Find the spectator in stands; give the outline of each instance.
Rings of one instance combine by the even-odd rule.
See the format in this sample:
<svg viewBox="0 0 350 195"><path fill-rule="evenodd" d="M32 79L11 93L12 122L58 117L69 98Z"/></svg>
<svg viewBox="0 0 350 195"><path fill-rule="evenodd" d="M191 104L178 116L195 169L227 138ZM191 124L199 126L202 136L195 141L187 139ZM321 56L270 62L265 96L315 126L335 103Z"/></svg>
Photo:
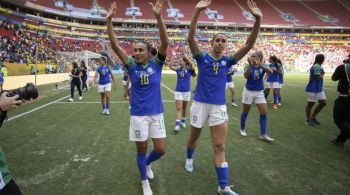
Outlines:
<svg viewBox="0 0 350 195"><path fill-rule="evenodd" d="M308 125L313 126L320 125L320 123L316 118L316 117L321 110L326 106L326 96L323 90L323 78L325 74L324 70L321 66L325 60L325 56L323 54L320 54L316 55L315 60L313 64L310 69L310 74L309 81L306 87L307 97L307 104L305 109L306 113L306 119L305 124ZM312 113L312 108L317 101L319 103Z"/></svg>
<svg viewBox="0 0 350 195"><path fill-rule="evenodd" d="M219 185L217 191L220 194L237 194L230 189L228 179L228 164L225 159L225 144L227 136L227 124L228 118L226 109L225 92L226 78L228 70L248 53L254 45L258 35L261 23L262 15L261 11L252 0L248 1L249 10L256 19L251 33L248 38L245 44L233 54L226 56L223 54L227 47L227 36L222 33L216 34L211 41L211 52L209 53L200 50L199 45L195 38L197 23L200 13L211 5L212 0L201 0L196 6L189 30L188 37L188 41L191 52L197 62L198 70L198 74L196 90L194 100L190 109L191 127L191 133L187 145L187 157L185 167L186 171L193 172L193 156L197 141L199 137L204 124L208 120L211 133L214 152L213 158Z"/></svg>
<svg viewBox="0 0 350 195"><path fill-rule="evenodd" d="M180 131L180 124L182 128L186 128L186 111L187 105L190 100L191 94L191 77L195 77L197 75L195 69L194 70L194 65L187 55L185 54L184 56L179 59L179 61L178 65L173 62L170 64L168 64L170 69L174 71L176 71L177 77L177 82L175 92L176 115L176 118L174 131L177 133Z"/></svg>
<svg viewBox="0 0 350 195"><path fill-rule="evenodd" d="M81 100L83 99L82 95L81 86L81 79L80 79L82 74L81 73L79 68L77 62L73 62L72 64L72 68L71 73L69 76L71 77L71 83L70 87L71 91L71 96L68 100L69 102L73 102L74 100L74 93L75 87L77 87L79 94L79 100Z"/></svg>
<svg viewBox="0 0 350 195"><path fill-rule="evenodd" d="M88 91L87 82L86 84L88 76L87 73L87 68L85 64L85 62L83 59L80 64L80 70L82 74L81 78L82 84L82 90L86 89L85 90L86 93Z"/></svg>
<svg viewBox="0 0 350 195"><path fill-rule="evenodd" d="M107 15L107 30L113 49L116 53L126 68L131 79L131 99L130 140L135 141L137 149L137 161L142 181L143 195L153 195L148 179L153 179L154 175L150 164L159 159L165 152L165 141L166 133L163 114L164 110L163 108L160 88L162 68L166 58L166 52L168 45L168 38L165 25L162 18L163 0L157 0L155 5L150 3L159 28L160 46L155 57L151 58L151 47L149 43L145 42L139 42L134 45L134 58L128 56L119 44L112 25L112 18L116 10L116 3L113 3ZM154 149L146 159L147 145L148 138L152 138Z"/></svg>

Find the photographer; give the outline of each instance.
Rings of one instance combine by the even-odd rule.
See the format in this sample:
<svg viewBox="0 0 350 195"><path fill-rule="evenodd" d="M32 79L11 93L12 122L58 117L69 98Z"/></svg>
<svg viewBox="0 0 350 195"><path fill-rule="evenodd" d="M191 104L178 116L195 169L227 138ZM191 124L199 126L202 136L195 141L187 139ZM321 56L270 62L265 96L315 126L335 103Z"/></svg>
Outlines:
<svg viewBox="0 0 350 195"><path fill-rule="evenodd" d="M4 154L0 146L0 195L21 195L21 192L19 188L15 182L11 177L9 173L9 169L8 169L6 160L5 159ZM12 96L14 97L9 97L7 96L8 92L3 92L0 96L0 108L1 112L9 111L17 107L18 105L22 104L22 100L16 100L20 97L18 95Z"/></svg>
<svg viewBox="0 0 350 195"><path fill-rule="evenodd" d="M340 93L338 98L335 100L333 112L333 118L335 123L338 127L340 129L340 133L337 138L331 141L334 144L340 146L344 146L344 144L350 137L350 111L349 113L350 107L350 53L348 59L344 60L344 64L338 66L332 76L332 81L339 81L337 91Z"/></svg>

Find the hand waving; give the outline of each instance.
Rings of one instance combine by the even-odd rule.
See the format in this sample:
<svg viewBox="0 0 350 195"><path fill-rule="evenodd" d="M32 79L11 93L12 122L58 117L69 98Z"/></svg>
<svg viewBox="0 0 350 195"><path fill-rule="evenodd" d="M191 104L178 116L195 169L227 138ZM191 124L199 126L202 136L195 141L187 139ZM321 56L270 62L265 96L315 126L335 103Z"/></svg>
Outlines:
<svg viewBox="0 0 350 195"><path fill-rule="evenodd" d="M161 16L163 5L163 0L157 0L156 3L156 4L151 3L153 2L148 3L152 6L152 10L155 16Z"/></svg>
<svg viewBox="0 0 350 195"><path fill-rule="evenodd" d="M247 1L248 7L253 16L255 16L257 18L262 18L263 15L261 11L257 6L255 2L253 0L249 0Z"/></svg>
<svg viewBox="0 0 350 195"><path fill-rule="evenodd" d="M196 6L196 9L200 10L200 11L205 9L209 7L211 5L212 1L213 0L202 0L199 2L198 3Z"/></svg>
<svg viewBox="0 0 350 195"><path fill-rule="evenodd" d="M116 7L116 2L113 2L110 7L106 17L106 19L111 20L113 17L116 11L117 5Z"/></svg>

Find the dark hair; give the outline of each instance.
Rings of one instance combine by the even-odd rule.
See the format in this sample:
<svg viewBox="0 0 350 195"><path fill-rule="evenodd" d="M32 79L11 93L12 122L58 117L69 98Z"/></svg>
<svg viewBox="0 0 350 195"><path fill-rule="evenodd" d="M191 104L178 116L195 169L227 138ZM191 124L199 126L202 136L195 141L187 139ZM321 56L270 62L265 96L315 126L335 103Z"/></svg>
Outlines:
<svg viewBox="0 0 350 195"><path fill-rule="evenodd" d="M77 62L73 62L73 64L72 62L73 68L78 68L78 66Z"/></svg>
<svg viewBox="0 0 350 195"><path fill-rule="evenodd" d="M189 66L191 62L187 59L189 58L183 57L182 58L184 62L185 62L187 66Z"/></svg>
<svg viewBox="0 0 350 195"><path fill-rule="evenodd" d="M326 57L322 54L317 54L315 58L315 60L314 64L319 64L320 65L324 62L325 58Z"/></svg>
<svg viewBox="0 0 350 195"><path fill-rule="evenodd" d="M158 52L156 48L155 47L151 47L150 49L150 53L154 56L156 56Z"/></svg>
<svg viewBox="0 0 350 195"><path fill-rule="evenodd" d="M152 46L150 45L151 44L145 41L140 41L136 43L141 43L145 45L148 52L152 52Z"/></svg>
<svg viewBox="0 0 350 195"><path fill-rule="evenodd" d="M85 66L85 61L83 59L80 64L86 69L87 69L86 64Z"/></svg>
<svg viewBox="0 0 350 195"><path fill-rule="evenodd" d="M218 33L216 34L215 34L211 41L211 43L213 43L216 37L220 35L225 35L223 36L228 37L223 33Z"/></svg>
<svg viewBox="0 0 350 195"><path fill-rule="evenodd" d="M274 55L272 56L270 56L270 59L274 62L272 63L277 63L278 62L278 58Z"/></svg>

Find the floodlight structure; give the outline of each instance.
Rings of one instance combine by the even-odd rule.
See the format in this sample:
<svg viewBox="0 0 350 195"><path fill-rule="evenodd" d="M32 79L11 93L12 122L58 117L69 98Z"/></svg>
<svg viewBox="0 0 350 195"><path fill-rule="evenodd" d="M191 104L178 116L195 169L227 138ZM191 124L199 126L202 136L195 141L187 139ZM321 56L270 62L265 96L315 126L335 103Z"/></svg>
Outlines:
<svg viewBox="0 0 350 195"><path fill-rule="evenodd" d="M139 7L130 7L126 8L126 10L125 15L128 16L142 16L142 12L141 12Z"/></svg>
<svg viewBox="0 0 350 195"><path fill-rule="evenodd" d="M181 13L179 9L175 8L171 8L166 10L168 14L168 17L179 18L183 18L184 16L185 15Z"/></svg>

